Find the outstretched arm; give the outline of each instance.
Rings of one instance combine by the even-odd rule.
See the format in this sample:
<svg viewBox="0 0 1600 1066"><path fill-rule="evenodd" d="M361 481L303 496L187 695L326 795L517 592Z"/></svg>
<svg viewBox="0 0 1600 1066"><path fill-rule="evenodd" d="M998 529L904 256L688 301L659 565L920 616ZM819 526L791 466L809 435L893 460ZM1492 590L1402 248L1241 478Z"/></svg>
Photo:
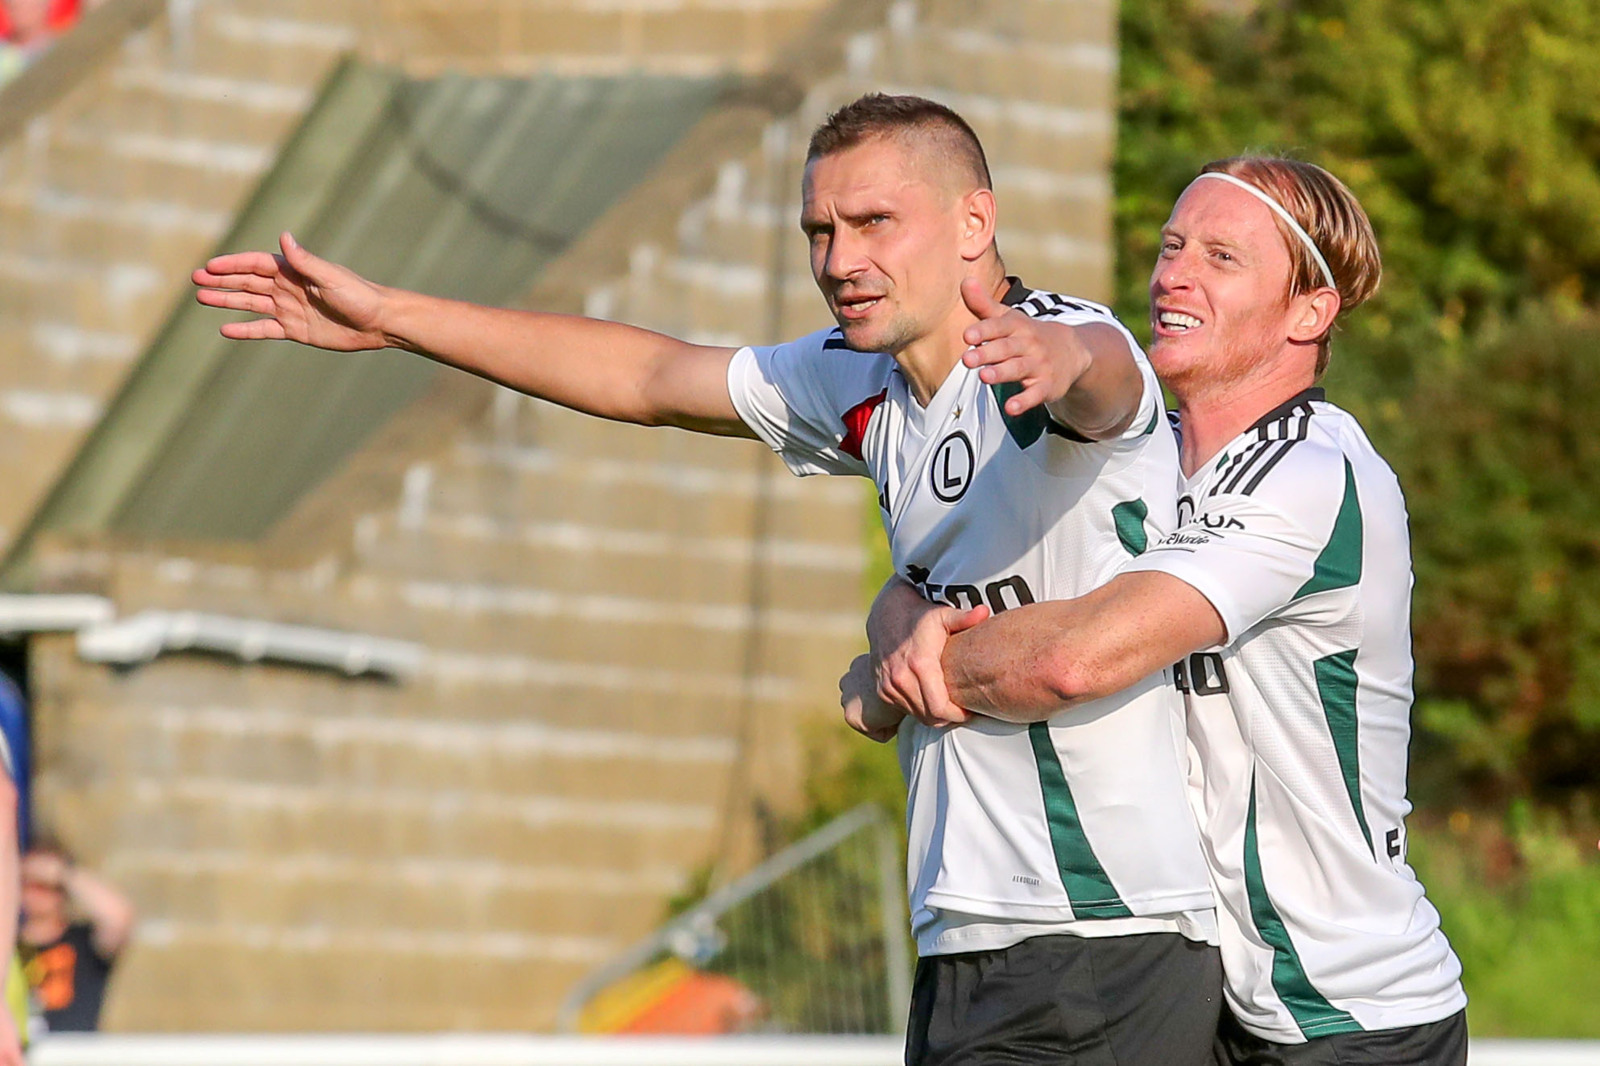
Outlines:
<svg viewBox="0 0 1600 1066"><path fill-rule="evenodd" d="M134 929L136 913L131 901L114 885L80 866L67 862L61 855L47 851L31 852L22 859L22 868L29 881L56 887L90 922L95 950L102 958L111 959L125 947Z"/></svg>
<svg viewBox="0 0 1600 1066"><path fill-rule="evenodd" d="M1075 704L1111 695L1196 650L1217 645L1226 639L1226 627L1210 601L1192 586L1168 574L1135 571L1118 577L1079 599L1041 602L1009 610L965 633L952 636L943 649L942 660L950 701L971 711L1014 722L1041 721Z"/></svg>
<svg viewBox="0 0 1600 1066"><path fill-rule="evenodd" d="M1110 439L1124 433L1134 421L1143 396L1144 382L1124 334L1113 325L1095 323L1078 325L1035 319L998 301L977 279L969 278L962 285L963 300L980 320L965 331L964 340L972 347L963 358L967 366L978 368L985 384L1018 382L1023 390L1005 402L1006 413L1016 416L1041 404L1059 422L1094 440Z"/></svg>
<svg viewBox="0 0 1600 1066"><path fill-rule="evenodd" d="M221 334L232 339L287 339L340 352L394 347L414 352L532 395L597 416L649 425L672 425L722 435L754 436L739 418L727 391L726 374L734 349L695 345L636 327L575 316L505 310L428 296L372 283L345 268L309 253L286 232L281 239L281 255L257 252L220 255L192 274L201 304L263 316L253 320L224 324Z"/></svg>

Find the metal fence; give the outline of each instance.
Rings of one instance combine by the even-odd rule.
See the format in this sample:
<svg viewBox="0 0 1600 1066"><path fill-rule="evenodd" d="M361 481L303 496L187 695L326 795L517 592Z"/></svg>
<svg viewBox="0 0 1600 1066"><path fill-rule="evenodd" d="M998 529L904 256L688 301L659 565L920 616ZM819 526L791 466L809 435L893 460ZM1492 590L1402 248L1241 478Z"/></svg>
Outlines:
<svg viewBox="0 0 1600 1066"><path fill-rule="evenodd" d="M897 1034L902 1032L908 1004L911 966L904 900L904 861L898 834L878 807L864 806L847 813L684 912L580 984L563 1006L557 1026L564 1032L690 1032L658 1008L650 1024L632 1025L645 1009L638 1000L651 998L650 982L668 983L687 974L706 975L747 992L747 1014L728 1027L745 1031L798 1034Z"/></svg>

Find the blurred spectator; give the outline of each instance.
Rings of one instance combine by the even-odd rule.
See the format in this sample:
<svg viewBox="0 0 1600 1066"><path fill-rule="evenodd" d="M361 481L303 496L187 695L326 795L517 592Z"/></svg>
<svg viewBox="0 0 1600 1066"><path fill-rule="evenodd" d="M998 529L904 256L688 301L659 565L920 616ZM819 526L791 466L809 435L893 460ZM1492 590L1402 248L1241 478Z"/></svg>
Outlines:
<svg viewBox="0 0 1600 1066"><path fill-rule="evenodd" d="M107 983L115 959L130 937L134 923L134 910L125 896L108 882L75 865L60 844L40 837L21 860L22 920L19 937L26 973L50 1031L96 1031Z"/></svg>
<svg viewBox="0 0 1600 1066"><path fill-rule="evenodd" d="M13 754L4 734L0 732L0 936L11 935L14 946L19 885L18 861L20 854L18 839L17 803L18 789L14 782ZM14 947L0 969L5 974L3 1002L0 1006L0 1066L22 1066L24 1037L27 1031L27 987L20 969L17 953Z"/></svg>
<svg viewBox="0 0 1600 1066"><path fill-rule="evenodd" d="M678 958L670 957L627 976L600 992L584 1009L577 1022L580 1032L613 1035L669 1034L674 1035L720 1035L754 1031L767 1015L766 1005L750 989L731 977L696 969Z"/></svg>
<svg viewBox="0 0 1600 1066"><path fill-rule="evenodd" d="M9 80L21 71L57 37L75 22L80 12L80 0L0 0L0 85Z"/></svg>

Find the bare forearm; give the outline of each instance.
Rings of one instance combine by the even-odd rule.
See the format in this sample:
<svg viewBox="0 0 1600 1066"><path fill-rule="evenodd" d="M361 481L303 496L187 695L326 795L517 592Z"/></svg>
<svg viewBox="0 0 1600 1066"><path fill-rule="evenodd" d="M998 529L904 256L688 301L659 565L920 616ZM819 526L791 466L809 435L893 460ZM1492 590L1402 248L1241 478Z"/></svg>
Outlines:
<svg viewBox="0 0 1600 1066"><path fill-rule="evenodd" d="M1113 326L1093 324L1072 327L1075 340L1082 345L1088 357L1088 366L1063 396L1046 405L1053 418L1092 439L1108 439L1126 431L1136 414L1143 395L1143 381L1124 336Z"/></svg>
<svg viewBox="0 0 1600 1066"><path fill-rule="evenodd" d="M132 904L122 892L97 876L78 867L70 867L64 877L63 886L67 895L91 922L96 946L104 956L114 955L125 945L133 930L135 914Z"/></svg>
<svg viewBox="0 0 1600 1066"><path fill-rule="evenodd" d="M1077 600L1042 602L1011 610L949 641L942 658L952 701L974 712L1013 722L1040 721L1079 703L1111 695L1197 649L1212 646L1225 639L1225 629L1211 604L1190 586L1163 574L1128 573Z"/></svg>
<svg viewBox="0 0 1600 1066"><path fill-rule="evenodd" d="M648 425L675 425L709 432L748 435L728 398L725 375L732 350L692 345L665 335L627 325L576 316L501 309L439 298L397 289L382 289L381 329L388 343L532 395L596 416Z"/></svg>
<svg viewBox="0 0 1600 1066"><path fill-rule="evenodd" d="M1077 667L1065 650L1082 627L1082 613L1076 601L1050 601L1011 610L966 633L950 638L942 658L951 701L971 711L1011 722L1043 721L1082 699L1093 698L1075 672L1069 675L1062 666Z"/></svg>

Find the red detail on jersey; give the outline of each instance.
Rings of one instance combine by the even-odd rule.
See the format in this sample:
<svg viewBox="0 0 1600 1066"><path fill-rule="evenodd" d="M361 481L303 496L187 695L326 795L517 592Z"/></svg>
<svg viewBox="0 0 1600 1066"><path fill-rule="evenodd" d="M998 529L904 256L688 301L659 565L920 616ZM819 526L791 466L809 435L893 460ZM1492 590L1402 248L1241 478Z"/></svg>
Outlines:
<svg viewBox="0 0 1600 1066"><path fill-rule="evenodd" d="M864 400L844 412L842 419L846 432L839 445L841 451L859 460L863 458L862 453L865 432L874 411L887 398L887 388L876 395Z"/></svg>
<svg viewBox="0 0 1600 1066"><path fill-rule="evenodd" d="M51 0L46 11L46 32L53 35L60 33L71 27L80 14L80 0ZM4 4L0 2L0 37L10 40L15 32L14 23Z"/></svg>

